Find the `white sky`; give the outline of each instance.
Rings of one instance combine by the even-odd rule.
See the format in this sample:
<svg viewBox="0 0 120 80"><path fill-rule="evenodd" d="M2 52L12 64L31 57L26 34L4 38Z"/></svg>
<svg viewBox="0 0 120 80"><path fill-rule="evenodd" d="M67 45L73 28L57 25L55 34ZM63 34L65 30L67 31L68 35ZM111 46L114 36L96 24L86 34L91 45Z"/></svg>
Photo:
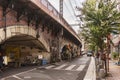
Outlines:
<svg viewBox="0 0 120 80"><path fill-rule="evenodd" d="M82 6L82 2L84 2L85 0L63 0L64 1L64 4L63 5L65 5L63 6L63 17L66 19L67 22L68 22L69 24L78 24L80 21L78 21L80 19L75 17L75 14L77 15L79 12L76 10L76 6L78 6L81 7ZM48 0L59 11L59 0ZM77 33L79 29L79 26L72 26L72 27ZM72 4L73 8L71 7L70 2L71 2L71 4ZM74 8L74 11L73 11ZM74 13L76 13L74 14ZM75 11L75 12L74 11Z"/></svg>

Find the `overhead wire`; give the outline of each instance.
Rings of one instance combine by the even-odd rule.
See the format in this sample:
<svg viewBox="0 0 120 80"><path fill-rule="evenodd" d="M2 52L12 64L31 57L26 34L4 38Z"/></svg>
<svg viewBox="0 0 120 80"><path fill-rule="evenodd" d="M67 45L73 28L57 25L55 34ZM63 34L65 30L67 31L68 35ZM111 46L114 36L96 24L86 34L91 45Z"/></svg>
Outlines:
<svg viewBox="0 0 120 80"><path fill-rule="evenodd" d="M76 16L73 5L72 6L71 0L68 0L72 9L72 10L74 14L74 16Z"/></svg>
<svg viewBox="0 0 120 80"><path fill-rule="evenodd" d="M78 22L80 20L78 19L76 14L75 11L75 10L72 4L71 0L69 0L69 2L73 12L75 17ZM75 6L77 6L76 0L74 0ZM78 26L80 26L80 23L78 23Z"/></svg>
<svg viewBox="0 0 120 80"><path fill-rule="evenodd" d="M74 1L77 7L77 3L76 0L74 0Z"/></svg>
<svg viewBox="0 0 120 80"><path fill-rule="evenodd" d="M73 19L74 21L74 19L73 15L65 2L64 3L64 4L67 9L71 15Z"/></svg>

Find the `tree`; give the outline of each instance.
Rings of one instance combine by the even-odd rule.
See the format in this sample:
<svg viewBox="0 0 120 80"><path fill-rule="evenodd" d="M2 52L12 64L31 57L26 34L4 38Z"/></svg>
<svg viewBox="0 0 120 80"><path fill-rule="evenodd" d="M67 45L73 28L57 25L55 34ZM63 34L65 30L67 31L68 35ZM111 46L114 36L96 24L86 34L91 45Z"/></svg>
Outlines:
<svg viewBox="0 0 120 80"><path fill-rule="evenodd" d="M93 0L90 4L90 1L88 0L84 3L83 4L83 8L79 8L77 9L81 11L81 15L79 16L81 20L84 24L82 28L82 35L83 35L85 40L89 43L94 44L96 46L98 46L102 54L105 48L109 51L109 46L111 41L110 37L109 37L111 33L119 33L120 27L119 29L120 24L119 22L120 16L120 12L118 12L117 7L118 4L114 1L113 3L111 0L103 0L97 1ZM104 40L105 39L107 39L108 42L107 45L105 45ZM107 73L107 70L106 71Z"/></svg>

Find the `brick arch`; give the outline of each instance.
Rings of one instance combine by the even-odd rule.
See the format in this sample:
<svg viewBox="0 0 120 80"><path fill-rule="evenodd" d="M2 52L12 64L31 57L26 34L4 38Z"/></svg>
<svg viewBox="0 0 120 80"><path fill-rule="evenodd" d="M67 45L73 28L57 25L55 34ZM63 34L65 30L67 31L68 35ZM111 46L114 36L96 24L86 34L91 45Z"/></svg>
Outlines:
<svg viewBox="0 0 120 80"><path fill-rule="evenodd" d="M11 38L16 36L27 35L30 37L32 38L30 39L35 39L36 38L36 34L37 34L36 30L31 27L20 25L15 25L13 26L8 26L6 29L6 40L5 39L5 33L3 28L0 28L0 35L1 33L0 38L0 43L4 42L7 40ZM49 46L44 38L45 37L41 34L40 33L40 38L37 39L38 41L39 42L43 45L47 52L48 51L49 53L50 49L49 51Z"/></svg>

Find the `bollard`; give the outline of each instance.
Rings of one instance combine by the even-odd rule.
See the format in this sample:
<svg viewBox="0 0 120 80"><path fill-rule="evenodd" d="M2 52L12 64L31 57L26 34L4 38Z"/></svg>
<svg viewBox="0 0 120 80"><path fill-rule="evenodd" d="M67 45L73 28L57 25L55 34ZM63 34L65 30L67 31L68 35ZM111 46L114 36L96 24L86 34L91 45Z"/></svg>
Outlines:
<svg viewBox="0 0 120 80"><path fill-rule="evenodd" d="M99 76L101 79L105 77L105 70L104 69L100 69Z"/></svg>
<svg viewBox="0 0 120 80"><path fill-rule="evenodd" d="M100 66L98 64L96 67L97 75L100 75L98 73L100 69Z"/></svg>

